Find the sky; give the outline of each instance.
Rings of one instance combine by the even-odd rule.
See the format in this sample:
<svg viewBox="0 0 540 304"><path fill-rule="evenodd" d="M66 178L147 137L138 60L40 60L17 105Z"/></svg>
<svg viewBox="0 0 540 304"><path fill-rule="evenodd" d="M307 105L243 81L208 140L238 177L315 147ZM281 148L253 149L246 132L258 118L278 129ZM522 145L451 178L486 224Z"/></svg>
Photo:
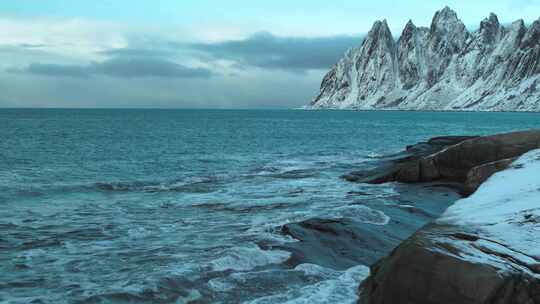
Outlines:
<svg viewBox="0 0 540 304"><path fill-rule="evenodd" d="M529 23L540 17L540 0L492 0L428 1L294 0L249 0L102 0L84 1L62 0L18 0L0 1L0 107L141 108L293 108L307 104L317 93L323 76L349 48L357 46L376 20L387 19L393 34L397 37L408 20L412 19L418 25L429 26L434 13L449 5L472 31L493 11L503 24L522 19Z"/></svg>

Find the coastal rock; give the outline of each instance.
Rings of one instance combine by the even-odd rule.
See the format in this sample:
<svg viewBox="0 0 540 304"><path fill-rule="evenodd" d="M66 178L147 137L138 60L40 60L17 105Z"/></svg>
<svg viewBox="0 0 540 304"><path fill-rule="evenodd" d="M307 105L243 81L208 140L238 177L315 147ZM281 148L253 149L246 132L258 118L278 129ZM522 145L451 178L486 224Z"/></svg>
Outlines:
<svg viewBox="0 0 540 304"><path fill-rule="evenodd" d="M540 83L540 20L535 21L528 28L521 19L506 27L500 24L496 14L491 14L481 22L478 31L469 32L453 10L446 7L436 13L429 27L418 27L410 20L403 30L399 39L395 42L386 21L376 21L361 45L348 51L323 79L319 93L307 108L314 109L350 109L373 110L379 109L469 111L540 111L540 92L537 88Z"/></svg>
<svg viewBox="0 0 540 304"><path fill-rule="evenodd" d="M394 188L396 195L384 198L385 205L371 196L366 196L361 193L349 193L355 198L354 202L336 209L336 214L330 215L326 218L313 218L299 222L286 224L281 227L281 233L294 238L298 242L289 242L272 248L291 252L291 257L287 264L294 267L300 264L315 264L333 269L344 270L359 265L371 265L390 253L397 246L425 224L436 219L453 202L460 197L454 189L436 186L428 187L418 185L398 185Z"/></svg>
<svg viewBox="0 0 540 304"><path fill-rule="evenodd" d="M354 182L375 184L379 184L397 180L402 181L416 182L420 176L420 169L418 163L423 158L440 151L446 148L467 140L476 138L478 136L442 136L429 139L428 141L415 144L416 145L407 146L405 151L397 154L387 156L381 159L377 167L371 170L352 172L343 176L343 178L349 181Z"/></svg>
<svg viewBox="0 0 540 304"><path fill-rule="evenodd" d="M475 179L481 183L492 174L499 170L504 169L505 160L518 157L529 151L540 147L540 130L525 131L471 138L463 140L455 144L446 146L439 146L439 150L432 154L384 165L369 172L359 173L352 173L346 176L347 180L359 182L376 184L388 182L401 182L408 183L442 181L447 181L467 184L467 180L469 179L467 193L474 187Z"/></svg>
<svg viewBox="0 0 540 304"><path fill-rule="evenodd" d="M459 201L449 208L438 221L424 227L394 250L388 257L381 260L371 268L371 276L360 285L360 304L392 304L396 303L427 304L461 303L466 304L540 304L540 240L537 233L540 228L540 209L537 198L540 194L540 184L537 175L540 170L540 150L534 150L522 156L506 170L496 174L484 184L470 197Z"/></svg>
<svg viewBox="0 0 540 304"><path fill-rule="evenodd" d="M392 304L399 303L422 304L475 304L516 303L531 304L540 303L540 279L534 275L521 270L524 267L505 251L499 252L482 247L482 240L473 234L466 234L462 228L431 225L421 230L397 248L389 257L380 261L371 268L372 275L360 286L360 304ZM507 271L491 264L489 260L493 260L493 263L504 263L511 267L517 267L516 271ZM484 263L472 260L472 254L478 254L487 258ZM484 241L498 247L498 244ZM472 253L464 252L469 249Z"/></svg>
<svg viewBox="0 0 540 304"><path fill-rule="evenodd" d="M477 166L503 159L517 157L529 151L540 147L540 130L527 131L517 132L480 137L462 142L426 158L438 170L439 174L438 179L452 180L458 182L465 182L469 170ZM418 181L431 181L428 179L422 179Z"/></svg>

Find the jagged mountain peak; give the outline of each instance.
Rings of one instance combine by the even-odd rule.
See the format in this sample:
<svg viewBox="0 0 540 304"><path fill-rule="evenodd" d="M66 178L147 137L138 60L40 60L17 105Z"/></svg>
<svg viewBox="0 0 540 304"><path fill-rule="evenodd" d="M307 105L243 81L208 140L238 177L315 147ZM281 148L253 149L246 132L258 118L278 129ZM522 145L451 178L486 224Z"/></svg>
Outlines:
<svg viewBox="0 0 540 304"><path fill-rule="evenodd" d="M533 47L537 45L540 45L540 19L538 19L531 24L526 33L523 39L521 46L521 48L524 48Z"/></svg>
<svg viewBox="0 0 540 304"><path fill-rule="evenodd" d="M375 22L374 23L371 30L368 32L368 36L392 36L391 31L389 27L386 19L382 19L384 20L379 20Z"/></svg>
<svg viewBox="0 0 540 304"><path fill-rule="evenodd" d="M412 20L409 20L406 25L402 33L402 36L407 33L410 33L416 31L417 27L416 26Z"/></svg>
<svg viewBox="0 0 540 304"><path fill-rule="evenodd" d="M414 38L414 36L417 32L418 29L412 20L409 20L404 28L398 41L398 44L409 43L414 43L410 41Z"/></svg>
<svg viewBox="0 0 540 304"><path fill-rule="evenodd" d="M519 19L517 20L513 22L512 22L511 26L514 27L525 27L525 23L523 19Z"/></svg>
<svg viewBox="0 0 540 304"><path fill-rule="evenodd" d="M456 12L449 7L447 6L441 10L436 12L433 18L431 26L432 30L440 29L444 30L448 30L449 26L453 27L457 25L462 24L462 22L459 18Z"/></svg>
<svg viewBox="0 0 540 304"><path fill-rule="evenodd" d="M497 15L493 13L490 13L489 17L488 17L481 21L480 26L480 31L485 28L496 27L500 27L500 25L499 20Z"/></svg>
<svg viewBox="0 0 540 304"><path fill-rule="evenodd" d="M433 52L443 56L459 53L463 48L466 42L469 37L469 33L464 24L459 18L456 12L451 9L447 6L442 10L438 11L433 18L430 29L429 47Z"/></svg>
<svg viewBox="0 0 540 304"><path fill-rule="evenodd" d="M522 31L526 30L526 26L524 20L522 19L518 19L511 24L509 28L512 31Z"/></svg>
<svg viewBox="0 0 540 304"><path fill-rule="evenodd" d="M499 22L497 15L491 13L489 17L481 21L479 30L478 31L479 37L482 39L480 43L489 45L492 44L500 39L503 33L503 28Z"/></svg>
<svg viewBox="0 0 540 304"><path fill-rule="evenodd" d="M390 29L388 25L386 20L379 20L374 23L372 28L369 32L364 41L363 44L367 49L367 53L363 53L367 56L371 56L371 54L375 52L376 49L382 48L384 53L394 48L395 43Z"/></svg>
<svg viewBox="0 0 540 304"><path fill-rule="evenodd" d="M457 13L447 5L443 9L439 11L441 14L450 15L456 15L457 17Z"/></svg>
<svg viewBox="0 0 540 304"><path fill-rule="evenodd" d="M324 78L319 95L313 100L311 108L389 109L424 110L483 110L540 111L540 18L527 28L523 20L519 20L506 27L501 25L497 16L492 13L481 22L478 30L470 33L454 11L448 6L436 12L429 28L417 27L411 19L406 24L399 39L395 41L386 20L376 21L360 47L351 50Z"/></svg>

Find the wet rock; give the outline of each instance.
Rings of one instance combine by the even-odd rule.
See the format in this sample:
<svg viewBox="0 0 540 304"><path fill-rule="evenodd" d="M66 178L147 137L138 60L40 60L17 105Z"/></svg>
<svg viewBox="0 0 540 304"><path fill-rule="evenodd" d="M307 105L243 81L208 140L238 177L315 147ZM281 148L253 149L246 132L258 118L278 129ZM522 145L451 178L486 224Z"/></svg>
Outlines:
<svg viewBox="0 0 540 304"><path fill-rule="evenodd" d="M392 197L385 198L385 204L373 199L367 199L358 204L353 203L346 208L350 210L359 210L358 212L346 213L356 215L348 217L315 218L300 222L287 224L281 227L281 232L299 241L272 247L276 249L285 250L293 254L287 264L295 268L298 264L308 263L315 264L325 267L342 270L359 265L372 265L379 259L390 253L399 243L407 238L422 226L438 217L446 208L449 204L456 200L459 196L455 190L443 186L430 188L416 185L397 185L395 189L399 193ZM378 224L373 224L372 214L390 218L386 225Z"/></svg>
<svg viewBox="0 0 540 304"><path fill-rule="evenodd" d="M432 138L425 142L418 143L414 145L407 146L405 151L397 154L386 156L380 160L381 164L372 170L352 172L343 176L343 178L349 181L362 183L379 184L393 181L416 182L420 177L420 173L418 165L418 161L426 157L442 150L448 147L470 139L478 138L475 136L444 136Z"/></svg>
<svg viewBox="0 0 540 304"><path fill-rule="evenodd" d="M282 232L300 241L300 243L293 243L285 245L284 249L293 253L290 263L294 265L305 263L312 263L336 269L347 269L359 264L370 265L389 252L404 238L393 234L390 229L387 234L380 234L380 229L374 225L367 225L356 222L352 219L319 219L315 218L299 223L288 224L282 227Z"/></svg>

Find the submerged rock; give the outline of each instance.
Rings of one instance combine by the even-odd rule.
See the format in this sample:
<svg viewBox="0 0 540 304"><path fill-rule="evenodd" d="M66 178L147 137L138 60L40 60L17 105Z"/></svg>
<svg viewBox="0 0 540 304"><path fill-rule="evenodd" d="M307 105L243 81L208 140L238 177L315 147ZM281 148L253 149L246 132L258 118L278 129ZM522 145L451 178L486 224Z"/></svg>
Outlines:
<svg viewBox="0 0 540 304"><path fill-rule="evenodd" d="M372 197L360 198L362 200L339 208L346 211L331 218L315 218L296 223L290 223L281 227L281 232L299 241L293 242L274 247L292 253L291 259L287 263L294 267L303 263L315 264L329 268L343 270L359 265L371 265L388 254L402 241L411 235L422 226L438 217L445 210L447 206L459 197L455 190L444 187L427 187L411 185L407 186L396 186L396 194L381 201Z"/></svg>

